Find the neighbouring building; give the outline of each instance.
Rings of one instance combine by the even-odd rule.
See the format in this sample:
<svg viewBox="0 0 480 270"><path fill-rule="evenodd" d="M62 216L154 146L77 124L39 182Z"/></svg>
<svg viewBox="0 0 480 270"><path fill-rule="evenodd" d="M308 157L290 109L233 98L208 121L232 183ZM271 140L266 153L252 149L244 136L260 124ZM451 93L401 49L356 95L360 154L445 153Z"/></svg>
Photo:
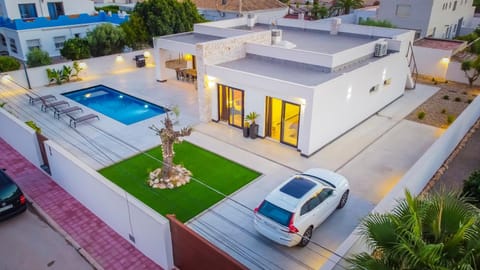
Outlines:
<svg viewBox="0 0 480 270"><path fill-rule="evenodd" d="M469 26L474 14L473 0L386 0L380 2L377 15L379 20L387 20L397 27L401 28L410 29L416 31L417 37L428 37L450 39L459 35L462 27Z"/></svg>
<svg viewBox="0 0 480 270"><path fill-rule="evenodd" d="M270 17L281 17L287 14L288 9L287 5L277 0L264 0L260 1L256 0L191 0L196 5L199 12L204 18L210 21L222 20L234 18L238 17L246 13L271 13ZM280 16L274 15L278 13Z"/></svg>
<svg viewBox="0 0 480 270"><path fill-rule="evenodd" d="M48 52L50 56L59 56L64 42L68 39L76 37L84 37L88 31L90 31L100 24L105 23L119 24L128 19L124 14L107 14L102 12L97 14L94 9L94 5L93 1L87 0L60 0L52 1L44 0L40 1L22 0L0 0L0 51L3 54L8 54L21 60L26 60L27 53L33 48L39 48Z"/></svg>
<svg viewBox="0 0 480 270"><path fill-rule="evenodd" d="M261 116L255 121L259 125L258 136L294 147L304 156L310 156L393 101L402 96L406 88L414 88L415 83L411 75L411 49L415 32L409 30L372 27L341 23L340 19L312 21L285 19L277 18L272 26L268 17L246 16L239 18L194 25L194 32L158 37L154 39L154 54L156 65L156 78L159 82L180 79L179 72L189 74L198 91L199 114L201 120L222 123L238 129L238 136L242 136L245 116L254 111ZM173 65L180 52L188 61L186 70Z"/></svg>

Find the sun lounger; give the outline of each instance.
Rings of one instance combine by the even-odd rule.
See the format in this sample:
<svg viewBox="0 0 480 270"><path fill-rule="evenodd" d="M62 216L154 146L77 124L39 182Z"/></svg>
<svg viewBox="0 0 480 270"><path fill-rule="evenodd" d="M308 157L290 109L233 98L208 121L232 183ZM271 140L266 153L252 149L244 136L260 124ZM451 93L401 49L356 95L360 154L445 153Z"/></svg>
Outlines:
<svg viewBox="0 0 480 270"><path fill-rule="evenodd" d="M90 119L97 118L99 121L99 119L98 115L92 114L83 115L78 117L75 117L68 113L66 115L70 117L70 121L69 126L72 127L72 122L74 127L76 128L76 124L82 122L86 121Z"/></svg>
<svg viewBox="0 0 480 270"><path fill-rule="evenodd" d="M66 101L57 101L48 103L48 102L43 99L40 99L42 103L41 110L45 112L50 108L55 108L59 107L64 106L64 105L69 106L69 103Z"/></svg>
<svg viewBox="0 0 480 270"><path fill-rule="evenodd" d="M70 113L79 112L83 112L83 109L77 106L71 106L73 107L62 108L54 107L54 118L59 119L60 117L60 115Z"/></svg>
<svg viewBox="0 0 480 270"><path fill-rule="evenodd" d="M46 101L52 100L56 100L56 97L52 95L37 96L33 96L27 93L28 94L26 94L29 99L29 104L33 104L42 100L42 99Z"/></svg>

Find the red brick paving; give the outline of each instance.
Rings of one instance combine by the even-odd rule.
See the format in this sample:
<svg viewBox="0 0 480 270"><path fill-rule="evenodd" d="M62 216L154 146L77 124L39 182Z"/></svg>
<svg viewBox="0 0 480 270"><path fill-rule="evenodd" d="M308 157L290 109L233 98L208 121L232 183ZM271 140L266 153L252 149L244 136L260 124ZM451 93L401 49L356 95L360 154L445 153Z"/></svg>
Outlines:
<svg viewBox="0 0 480 270"><path fill-rule="evenodd" d="M49 177L23 157L4 141L0 138L0 168L7 168L7 173L14 179L28 197L51 218L105 269L163 269L144 255L91 212L58 185Z"/></svg>

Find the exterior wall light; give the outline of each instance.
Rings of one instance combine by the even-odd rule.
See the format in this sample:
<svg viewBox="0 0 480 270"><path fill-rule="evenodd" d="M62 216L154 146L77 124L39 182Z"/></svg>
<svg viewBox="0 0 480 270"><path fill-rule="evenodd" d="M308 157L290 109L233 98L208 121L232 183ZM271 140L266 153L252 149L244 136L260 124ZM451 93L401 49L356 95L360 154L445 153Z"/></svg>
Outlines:
<svg viewBox="0 0 480 270"><path fill-rule="evenodd" d="M152 54L148 51L145 51L143 54L145 58L149 58L151 55Z"/></svg>
<svg viewBox="0 0 480 270"><path fill-rule="evenodd" d="M447 64L449 64L450 60L450 58L446 57L445 57L441 59L442 63Z"/></svg>
<svg viewBox="0 0 480 270"><path fill-rule="evenodd" d="M79 62L79 66L81 70L83 70L87 69L88 66L87 65L85 62L81 62L80 64Z"/></svg>
<svg viewBox="0 0 480 270"><path fill-rule="evenodd" d="M119 55L118 55L115 60L117 63L121 63L125 61L124 60L123 56Z"/></svg>

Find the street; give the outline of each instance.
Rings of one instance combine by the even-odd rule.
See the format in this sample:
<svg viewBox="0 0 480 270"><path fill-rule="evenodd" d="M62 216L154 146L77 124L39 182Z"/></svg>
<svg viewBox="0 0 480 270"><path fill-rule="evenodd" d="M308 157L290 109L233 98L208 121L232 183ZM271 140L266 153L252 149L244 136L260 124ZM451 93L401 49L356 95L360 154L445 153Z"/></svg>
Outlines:
<svg viewBox="0 0 480 270"><path fill-rule="evenodd" d="M93 269L91 265L57 232L55 231L47 224L35 213L33 207L30 207L23 213L4 221L0 222L0 270L49 269L63 269L80 270Z"/></svg>

